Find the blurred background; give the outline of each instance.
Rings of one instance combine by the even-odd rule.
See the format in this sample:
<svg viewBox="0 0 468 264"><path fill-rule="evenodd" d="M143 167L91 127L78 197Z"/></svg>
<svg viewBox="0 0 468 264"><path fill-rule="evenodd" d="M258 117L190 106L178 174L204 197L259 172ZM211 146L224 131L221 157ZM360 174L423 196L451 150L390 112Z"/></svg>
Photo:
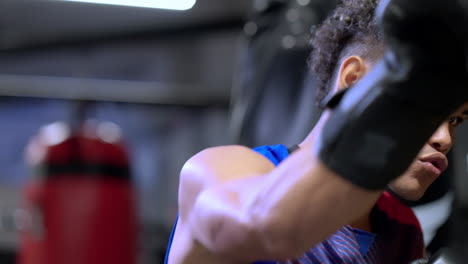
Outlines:
<svg viewBox="0 0 468 264"><path fill-rule="evenodd" d="M0 263L15 263L22 248L20 233L26 186L37 179L38 172L25 161L26 147L45 125L60 121L72 124L92 120L98 123L111 122L119 127L124 149L128 154L131 179L128 185L135 190L136 217L138 225L137 263L162 263L170 231L177 213L178 174L186 159L206 147L230 144L242 144L252 147L264 144L296 144L307 134L321 113L314 105L313 77L307 74L308 39L311 26L321 20L332 1L292 0L198 0L185 10L174 10L46 0L1 0L0 5L0 195ZM454 195L452 184L454 175L467 175L468 140L461 135L460 143L453 153L454 164L449 177L442 177L421 203L438 205L437 210L415 204L423 218L432 220L425 224L429 234L426 243L430 243L436 231L448 218ZM61 197L66 201L85 199L70 194ZM458 133L468 136L466 124ZM446 235L436 247L442 247L448 239ZM47 177L42 177L41 182L47 182Z"/></svg>

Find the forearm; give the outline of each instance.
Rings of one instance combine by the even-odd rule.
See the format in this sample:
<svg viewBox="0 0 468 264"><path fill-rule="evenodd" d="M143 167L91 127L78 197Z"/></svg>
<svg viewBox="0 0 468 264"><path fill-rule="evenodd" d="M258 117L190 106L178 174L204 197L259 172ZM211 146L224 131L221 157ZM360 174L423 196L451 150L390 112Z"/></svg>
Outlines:
<svg viewBox="0 0 468 264"><path fill-rule="evenodd" d="M370 191L359 188L332 172L315 158L308 149L304 149L292 156L269 175L264 184L250 203L248 209L249 213L262 229L260 233L264 235L266 242L272 243L273 250L277 250L275 246L287 249L288 254L301 254L316 244L325 239L342 226L350 223L367 212L373 206L380 195L381 191Z"/></svg>
<svg viewBox="0 0 468 264"><path fill-rule="evenodd" d="M280 259L293 257L301 254L337 230L343 225L349 223L370 208L379 195L379 192L370 192L362 190L352 185L330 171L320 164L313 155L311 150L306 148L299 151L287 159L277 168L270 173L238 181L230 182L213 188L209 188L200 194L195 205L191 220L191 224L194 235L205 247L214 252L227 255L232 258L241 256L244 261L246 256L254 260L269 258Z"/></svg>

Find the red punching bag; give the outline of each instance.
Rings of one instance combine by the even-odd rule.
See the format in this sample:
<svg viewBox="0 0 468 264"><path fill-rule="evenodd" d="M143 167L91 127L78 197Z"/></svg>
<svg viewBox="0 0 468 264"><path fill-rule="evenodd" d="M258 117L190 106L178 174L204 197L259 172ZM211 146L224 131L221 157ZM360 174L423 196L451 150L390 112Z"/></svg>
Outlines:
<svg viewBox="0 0 468 264"><path fill-rule="evenodd" d="M64 123L54 123L43 128L27 147L26 155L29 166L33 169L35 177L26 185L24 196L24 212L21 218L21 225L19 264L136 264L137 238L137 223L134 192L132 186L127 152L121 140L118 127L112 123L87 124L75 129Z"/></svg>

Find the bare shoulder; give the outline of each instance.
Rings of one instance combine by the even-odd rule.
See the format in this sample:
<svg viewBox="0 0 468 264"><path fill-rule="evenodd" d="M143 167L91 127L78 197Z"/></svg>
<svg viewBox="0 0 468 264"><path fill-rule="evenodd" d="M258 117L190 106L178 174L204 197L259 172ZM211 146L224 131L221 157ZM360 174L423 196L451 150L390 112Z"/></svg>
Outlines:
<svg viewBox="0 0 468 264"><path fill-rule="evenodd" d="M170 252L169 263L173 264L188 263L226 263L210 252L193 239L191 232L188 229L188 223L196 200L200 193L205 189L231 181L253 177L273 170L274 166L267 158L247 147L235 145L208 148L198 153L188 160L183 167L180 174L179 196L178 200L179 210L179 220Z"/></svg>
<svg viewBox="0 0 468 264"><path fill-rule="evenodd" d="M244 146L234 145L222 146L205 149L197 154L187 161L182 170L181 176L195 177L202 177L206 180L211 181L221 182L249 177L249 175L256 175L266 173L274 169L274 165L266 158L264 156L249 148Z"/></svg>
<svg viewBox="0 0 468 264"><path fill-rule="evenodd" d="M274 165L266 158L260 154L247 147L236 145L222 146L205 149L198 153L188 160L183 167L180 174L179 197L179 207L180 215L182 222L189 215L195 201L200 192L207 188L230 181L244 179L267 173L274 169Z"/></svg>

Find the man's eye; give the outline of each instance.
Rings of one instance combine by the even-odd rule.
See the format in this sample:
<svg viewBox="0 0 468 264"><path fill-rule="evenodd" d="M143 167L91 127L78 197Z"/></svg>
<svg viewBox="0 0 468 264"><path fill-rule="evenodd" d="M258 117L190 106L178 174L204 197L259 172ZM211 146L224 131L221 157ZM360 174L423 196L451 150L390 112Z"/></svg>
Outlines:
<svg viewBox="0 0 468 264"><path fill-rule="evenodd" d="M455 127L462 123L463 122L463 118L454 116L454 117L449 118L449 120L448 121L450 125Z"/></svg>

